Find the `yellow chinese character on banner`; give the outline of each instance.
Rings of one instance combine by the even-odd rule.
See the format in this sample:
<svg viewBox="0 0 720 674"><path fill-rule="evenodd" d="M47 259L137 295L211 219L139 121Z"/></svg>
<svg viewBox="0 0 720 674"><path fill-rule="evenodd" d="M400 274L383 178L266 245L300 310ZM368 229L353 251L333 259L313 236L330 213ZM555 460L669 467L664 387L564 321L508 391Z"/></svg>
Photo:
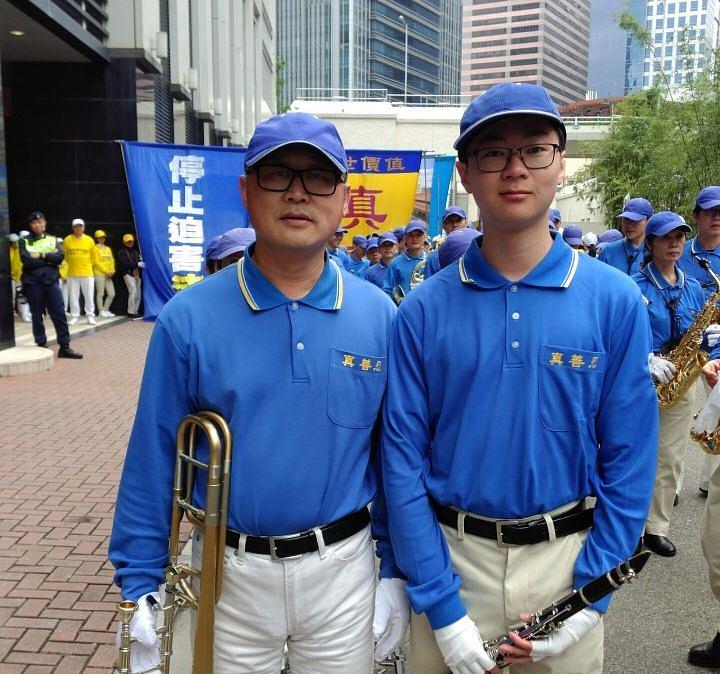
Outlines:
<svg viewBox="0 0 720 674"><path fill-rule="evenodd" d="M570 359L571 367L576 368L580 368L585 365L585 361L582 355L578 354L573 354Z"/></svg>
<svg viewBox="0 0 720 674"><path fill-rule="evenodd" d="M400 157L392 157L385 159L387 171L405 171L404 160Z"/></svg>
<svg viewBox="0 0 720 674"><path fill-rule="evenodd" d="M550 359L549 364L554 365L563 365L563 354L559 352L554 352L553 351L551 361Z"/></svg>
<svg viewBox="0 0 720 674"><path fill-rule="evenodd" d="M354 367L355 356L349 354L345 354L344 357L342 365L345 366Z"/></svg>
<svg viewBox="0 0 720 674"><path fill-rule="evenodd" d="M361 158L363 170L363 172L379 172L380 168L380 157L365 156Z"/></svg>
<svg viewBox="0 0 720 674"><path fill-rule="evenodd" d="M367 358L363 358L360 363L360 367L363 371L367 371L371 369L372 365L371 360Z"/></svg>

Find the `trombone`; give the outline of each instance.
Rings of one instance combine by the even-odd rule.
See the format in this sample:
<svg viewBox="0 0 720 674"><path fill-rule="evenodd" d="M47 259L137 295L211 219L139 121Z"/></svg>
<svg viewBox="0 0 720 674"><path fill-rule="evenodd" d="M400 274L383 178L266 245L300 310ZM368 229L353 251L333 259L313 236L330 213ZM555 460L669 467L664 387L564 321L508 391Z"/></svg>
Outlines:
<svg viewBox="0 0 720 674"><path fill-rule="evenodd" d="M192 674L213 674L214 611L222 589L225 539L229 496L231 456L231 436L228 424L219 414L208 410L186 416L180 423L176 437L176 460L169 544L169 564L165 570L165 599L161 611L163 618L156 630L160 638L160 662L139 672L131 672L130 665L131 644L130 623L137 609L137 603L129 600L118 602L117 609L120 622L120 643L117 660L113 671L119 674L141 674L158 671L162 674L170 674L170 660L173 650L173 635L175 619L179 611L190 607L198 612L193 652ZM194 526L203 532L204 540L201 569L180 562L180 525L183 513ZM205 508L201 509L191 504L197 469L207 471ZM197 436L198 430L206 436L208 447L208 462L204 463L196 458ZM193 579L199 579L199 595L193 587Z"/></svg>

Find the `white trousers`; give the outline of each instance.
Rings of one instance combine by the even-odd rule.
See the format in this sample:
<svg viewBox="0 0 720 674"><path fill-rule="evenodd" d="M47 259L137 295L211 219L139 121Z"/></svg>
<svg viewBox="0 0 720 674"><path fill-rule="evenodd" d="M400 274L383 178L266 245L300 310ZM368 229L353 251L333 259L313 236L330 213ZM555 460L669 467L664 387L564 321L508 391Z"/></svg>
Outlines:
<svg viewBox="0 0 720 674"><path fill-rule="evenodd" d="M692 386L686 393L672 408L659 410L659 427L658 460L653 495L645 529L646 533L661 536L668 536L673 508L673 503L682 466L684 462L690 438L692 416L695 411L695 386Z"/></svg>
<svg viewBox="0 0 720 674"><path fill-rule="evenodd" d="M499 547L496 541L466 534L460 539L458 530L440 525L448 544L453 568L461 577L460 595L470 617L476 624L483 639L490 640L502 635L520 622L520 613L539 611L572 591L575 561L587 536L587 532L567 536L550 542L505 548ZM558 656L548 657L536 663L511 666L512 674L603 674L603 625L602 621L584 637ZM448 674L449 670L444 663L426 616L411 613L409 659L409 674Z"/></svg>
<svg viewBox="0 0 720 674"><path fill-rule="evenodd" d="M81 291L84 299L85 306L84 307L86 316L94 315L95 311L94 298L94 276L84 277L68 276L67 280L69 296L70 312L73 317L80 317L80 307L79 300Z"/></svg>
<svg viewBox="0 0 720 674"><path fill-rule="evenodd" d="M111 278L108 278L104 275L99 275L95 274L96 305L99 311L108 311L115 296L115 291L114 284Z"/></svg>
<svg viewBox="0 0 720 674"><path fill-rule="evenodd" d="M720 465L718 463L710 477L708 488L708 496L703 524L701 532L701 538L703 553L708 564L710 585L715 598L720 602Z"/></svg>
<svg viewBox="0 0 720 674"><path fill-rule="evenodd" d="M59 279L59 284L64 304L64 308L67 313L69 306L68 284L67 279Z"/></svg>
<svg viewBox="0 0 720 674"><path fill-rule="evenodd" d="M313 553L308 553L297 559L273 560L268 556L242 552L226 547L223 587L215 612L215 639L214 674L278 674L281 669L284 647L287 647L292 674L371 674L373 667L373 642L372 625L374 605L375 574L374 555L369 526L358 534ZM194 568L202 564L202 536L194 535L192 556Z"/></svg>
<svg viewBox="0 0 720 674"><path fill-rule="evenodd" d="M137 314L139 308L141 297L141 279L133 276L129 274L125 274L123 277L128 291L128 303L127 314Z"/></svg>

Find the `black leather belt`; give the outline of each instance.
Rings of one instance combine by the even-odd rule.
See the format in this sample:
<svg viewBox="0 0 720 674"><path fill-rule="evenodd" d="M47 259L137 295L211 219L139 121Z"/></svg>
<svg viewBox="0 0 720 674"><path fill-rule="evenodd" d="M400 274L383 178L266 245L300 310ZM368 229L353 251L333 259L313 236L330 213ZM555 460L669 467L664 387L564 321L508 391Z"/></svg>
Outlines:
<svg viewBox="0 0 720 674"><path fill-rule="evenodd" d="M318 544L316 534L312 530L290 537L264 537L246 536L245 551L250 553L268 555L273 559L284 559L301 556L306 553L318 550ZM345 539L359 532L370 523L370 514L366 507L320 528L325 545L329 545ZM240 541L240 534L232 530L226 530L226 545L237 549Z"/></svg>
<svg viewBox="0 0 720 674"><path fill-rule="evenodd" d="M464 532L487 539L496 540L500 547L517 546L541 543L550 540L550 533L545 519L541 517L527 522L521 522L514 520L507 520L489 521L480 519L468 513L464 521ZM555 537L560 538L587 529L592 525L594 508L585 509L584 504L580 503L575 507L551 518L555 531ZM433 502L433 507L439 522L451 527L457 530L459 511Z"/></svg>

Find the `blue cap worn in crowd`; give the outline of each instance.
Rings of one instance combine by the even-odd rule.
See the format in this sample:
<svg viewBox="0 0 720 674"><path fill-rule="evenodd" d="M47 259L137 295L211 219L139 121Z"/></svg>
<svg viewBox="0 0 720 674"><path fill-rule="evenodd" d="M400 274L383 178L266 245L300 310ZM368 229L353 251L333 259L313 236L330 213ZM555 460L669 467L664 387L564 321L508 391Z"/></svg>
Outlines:
<svg viewBox="0 0 720 674"><path fill-rule="evenodd" d="M702 189L698 195L695 202L698 207L704 210L715 208L720 206L720 186L709 186Z"/></svg>
<svg viewBox="0 0 720 674"><path fill-rule="evenodd" d="M416 231L420 231L424 233L426 232L426 226L424 222L419 220L411 220L405 228L404 231L405 235Z"/></svg>
<svg viewBox="0 0 720 674"><path fill-rule="evenodd" d="M548 218L552 223L556 225L560 223L562 218L559 209L555 208L551 208L548 213Z"/></svg>
<svg viewBox="0 0 720 674"><path fill-rule="evenodd" d="M379 245L378 243L378 239L377 237L373 237L369 239L368 240L365 250L367 252L373 249L377 249Z"/></svg>
<svg viewBox="0 0 720 674"><path fill-rule="evenodd" d="M476 230L469 227L450 232L443 242L438 248L438 256L440 267L444 268L464 255L473 240L481 234Z"/></svg>
<svg viewBox="0 0 720 674"><path fill-rule="evenodd" d="M405 233L405 227L398 227L393 230L393 232L398 242L402 240L403 240Z"/></svg>
<svg viewBox="0 0 720 674"><path fill-rule="evenodd" d="M542 116L548 119L560 134L560 144L564 147L568 135L558 109L544 88L536 85L512 82L503 82L492 87L471 102L463 114L460 124L460 134L453 146L455 150L461 151L475 134L484 126L505 116L526 114Z"/></svg>
<svg viewBox="0 0 720 674"><path fill-rule="evenodd" d="M564 228L562 236L564 241L568 244L572 246L579 245L583 245L582 238L582 232L581 228L574 225L568 225Z"/></svg>
<svg viewBox="0 0 720 674"><path fill-rule="evenodd" d="M243 251L256 240L256 234L253 228L248 227L244 228L235 228L223 234L220 239L216 254L216 259L221 260L232 254Z"/></svg>
<svg viewBox="0 0 720 674"><path fill-rule="evenodd" d="M388 232L381 234L378 240L379 245L381 246L386 243L397 244L398 242L397 238L393 232Z"/></svg>
<svg viewBox="0 0 720 674"><path fill-rule="evenodd" d="M465 212L462 208L453 205L446 208L442 216L442 222L444 222L449 216L454 215L459 217L463 219L467 219L467 216Z"/></svg>
<svg viewBox="0 0 720 674"><path fill-rule="evenodd" d="M597 241L601 244L605 244L620 240L624 238L622 234L619 230L615 229L610 229L600 234Z"/></svg>
<svg viewBox="0 0 720 674"><path fill-rule="evenodd" d="M360 235L355 235L352 240L353 245L361 246L364 250L367 246L367 240L364 236Z"/></svg>
<svg viewBox="0 0 720 674"><path fill-rule="evenodd" d="M624 218L622 217L635 221L639 221L645 218L651 217L653 213L653 209L651 203L647 200L643 198L633 198L626 203L623 212L617 217Z"/></svg>
<svg viewBox="0 0 720 674"><path fill-rule="evenodd" d="M218 259L217 254L218 249L219 245L222 235L218 235L210 240L206 248L205 255L206 261Z"/></svg>
<svg viewBox="0 0 720 674"><path fill-rule="evenodd" d="M691 231L691 228L680 215L671 211L662 211L653 215L649 219L646 225L645 232L646 237L649 236L661 237L672 231L679 229L687 233Z"/></svg>
<svg viewBox="0 0 720 674"><path fill-rule="evenodd" d="M302 112L290 112L280 115L275 115L257 126L249 142L245 157L245 166L246 170L274 151L290 144L304 144L319 150L343 175L348 173L346 153L338 132L334 125L311 114Z"/></svg>

